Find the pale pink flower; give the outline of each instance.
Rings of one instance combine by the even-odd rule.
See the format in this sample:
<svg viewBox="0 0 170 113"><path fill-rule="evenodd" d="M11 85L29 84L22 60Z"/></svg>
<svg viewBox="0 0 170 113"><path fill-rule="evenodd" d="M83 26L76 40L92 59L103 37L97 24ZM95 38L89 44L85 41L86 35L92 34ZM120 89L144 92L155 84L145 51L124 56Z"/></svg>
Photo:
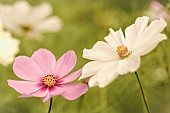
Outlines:
<svg viewBox="0 0 170 113"><path fill-rule="evenodd" d="M152 20L161 18L161 17L167 20L169 20L170 18L170 14L169 9L168 11L164 5L163 7L163 3L162 5L159 1L156 0L155 0L151 1L151 3L149 9L146 13Z"/></svg>
<svg viewBox="0 0 170 113"><path fill-rule="evenodd" d="M76 55L73 51L69 51L56 61L55 56L49 51L45 49L38 49L40 50L35 51L31 57L32 58L25 56L20 56L16 58L14 63L13 65L13 69L16 76L24 80L25 81L8 80L8 85L13 88L18 92L22 94L20 97L42 97L44 102L48 100L52 97L54 96L61 95L65 98L69 100L73 100L79 97L85 93L88 89L88 88L87 84L83 83L70 83L79 77L82 71L80 68L78 71L68 74L74 67L76 64L76 59L77 59Z"/></svg>

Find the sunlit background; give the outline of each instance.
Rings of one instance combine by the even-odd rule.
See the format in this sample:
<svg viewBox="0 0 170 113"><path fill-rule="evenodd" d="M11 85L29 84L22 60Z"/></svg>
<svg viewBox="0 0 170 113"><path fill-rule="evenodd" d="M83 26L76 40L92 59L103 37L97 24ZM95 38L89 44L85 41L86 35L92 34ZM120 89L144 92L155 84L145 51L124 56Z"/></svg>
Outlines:
<svg viewBox="0 0 170 113"><path fill-rule="evenodd" d="M57 16L60 20L60 29L52 32L43 33L41 37L37 39L37 35L30 38L25 35L19 35L9 29L5 28L8 31L12 32L13 37L17 38L20 42L20 52L15 56L24 55L31 56L34 51L40 48L45 48L53 52L58 59L63 53L69 50L73 50L77 53L78 61L75 70L81 68L88 60L82 58L82 50L85 48L91 48L97 40L102 40L103 42L105 36L107 36L109 32L109 27L117 31L120 27L123 30L134 22L137 17L146 15L151 17L151 1L145 0L29 0L27 1L31 6L36 6L44 2L48 2L51 6L53 10L51 16ZM144 104L137 80L134 73L131 74L120 76L105 88L97 88L99 87L89 88L88 92L77 100L69 101L59 96L54 98L52 109L51 113L147 113ZM161 42L155 50L142 58L142 63L138 73L141 79L148 103L152 113L170 113L170 25L168 25L164 31L168 38L166 41ZM43 103L40 98L16 98L21 95L7 85L7 79L14 79L19 80L12 71L12 63L6 67L0 64L0 113L47 113L49 105L49 102ZM11 5L13 4L18 0L0 0L1 5ZM168 0L159 1L164 7L167 13L170 7ZM13 13L12 17L17 19L17 14ZM168 23L168 18L165 19Z"/></svg>

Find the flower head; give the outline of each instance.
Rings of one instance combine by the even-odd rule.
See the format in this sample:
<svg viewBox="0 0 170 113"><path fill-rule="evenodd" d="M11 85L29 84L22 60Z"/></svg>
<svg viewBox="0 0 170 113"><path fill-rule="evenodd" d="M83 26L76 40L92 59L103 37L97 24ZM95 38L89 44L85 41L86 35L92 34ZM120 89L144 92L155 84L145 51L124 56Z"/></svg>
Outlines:
<svg viewBox="0 0 170 113"><path fill-rule="evenodd" d="M82 71L80 68L78 71L68 74L74 67L76 63L76 56L74 52L75 51L69 51L56 61L55 56L49 51L45 49L40 49L33 53L34 54L30 57L32 58L25 56L20 56L16 58L14 63L13 66L14 73L20 78L24 80L25 81L8 80L8 85L13 88L18 92L22 94L20 97L42 97L44 102L45 101L49 100L53 96L61 95L65 98L69 100L73 100L79 97L83 94L88 90L88 88L87 84L83 83L68 83L73 81L79 77Z"/></svg>
<svg viewBox="0 0 170 113"><path fill-rule="evenodd" d="M3 28L1 21L0 23L0 64L4 65L2 66L6 66L11 63L12 63L15 57L15 56L19 51L19 49L20 41L16 39L11 36L10 32L4 31Z"/></svg>
<svg viewBox="0 0 170 113"><path fill-rule="evenodd" d="M170 12L169 8L168 10L164 7L166 6L164 6L159 2L155 0L152 0L150 4L149 10L145 13L149 16L150 16L152 20L154 19L158 19L162 17L163 18L169 20L170 18Z"/></svg>
<svg viewBox="0 0 170 113"><path fill-rule="evenodd" d="M52 14L52 9L50 5L51 4L45 3L47 2L39 4L41 5L36 6L32 6L29 4L24 0L20 1L17 1L15 4L11 5L0 5L0 16L6 29L12 30L11 31L15 34L21 36L27 36L25 37L40 39L38 38L42 37L42 33L49 32L55 32L60 30L62 26L62 23L60 19L56 16L52 16L50 17L51 12Z"/></svg>
<svg viewBox="0 0 170 113"><path fill-rule="evenodd" d="M79 79L86 78L92 76L89 81L89 86L91 87L95 86L104 87L110 83L112 81L119 75L127 74L129 72L134 72L138 70L140 66L140 56L146 55L146 54L150 52L157 46L159 42L166 39L166 35L162 34L161 33L164 28L165 28L166 24L166 23L162 18L159 20L152 21L150 25L148 27L148 22L149 18L147 17L140 17L136 19L135 23L126 28L125 33L125 37L121 29L115 32L113 29L110 29L110 33L109 35L105 37L106 42L100 41L99 41L94 45L92 49L84 49L83 53L83 57L88 59L93 60L85 65L82 70L82 75Z"/></svg>

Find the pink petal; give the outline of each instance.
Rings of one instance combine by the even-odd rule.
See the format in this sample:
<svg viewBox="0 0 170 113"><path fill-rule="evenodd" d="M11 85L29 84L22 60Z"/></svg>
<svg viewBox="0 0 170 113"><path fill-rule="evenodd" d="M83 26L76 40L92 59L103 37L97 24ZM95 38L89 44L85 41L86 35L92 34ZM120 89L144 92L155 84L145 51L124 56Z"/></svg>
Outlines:
<svg viewBox="0 0 170 113"><path fill-rule="evenodd" d="M42 87L42 88L32 93L28 94L24 94L18 97L21 98L34 97L45 97L48 93L48 91L49 93L48 88Z"/></svg>
<svg viewBox="0 0 170 113"><path fill-rule="evenodd" d="M62 94L65 90L64 89L64 88L56 86L49 88L49 92L51 97Z"/></svg>
<svg viewBox="0 0 170 113"><path fill-rule="evenodd" d="M30 94L31 96L38 97L42 97L46 96L49 92L48 88L42 87L44 88L42 88L35 92Z"/></svg>
<svg viewBox="0 0 170 113"><path fill-rule="evenodd" d="M65 90L63 88L55 86L56 87L48 88L48 92L46 96L44 97L43 98L43 102L47 101L54 96L56 96L62 94Z"/></svg>
<svg viewBox="0 0 170 113"><path fill-rule="evenodd" d="M46 96L42 98L43 102L45 102L49 100L50 98L51 100L51 97L49 93L48 92Z"/></svg>
<svg viewBox="0 0 170 113"><path fill-rule="evenodd" d="M164 6L159 2L155 0L153 0L151 3L151 8L157 11L160 11L164 9Z"/></svg>
<svg viewBox="0 0 170 113"><path fill-rule="evenodd" d="M81 83L77 83L79 84L65 84L61 86L65 89L65 91L62 95L63 97L69 100L73 100L76 99L87 92L88 88L87 84Z"/></svg>
<svg viewBox="0 0 170 113"><path fill-rule="evenodd" d="M18 92L22 94L29 94L34 92L42 88L42 86L38 83L34 82L22 81L8 80L8 85L13 88Z"/></svg>
<svg viewBox="0 0 170 113"><path fill-rule="evenodd" d="M61 57L59 59L57 62L54 74L57 78L61 78L65 75L69 73L74 67L76 63L77 58L75 53L73 52L75 51L69 51L66 53Z"/></svg>
<svg viewBox="0 0 170 113"><path fill-rule="evenodd" d="M26 80L35 81L39 80L38 81L43 77L43 73L42 72L38 66L35 62L35 61L28 57L24 56L21 56L16 58L14 63L13 66L14 73L20 78Z"/></svg>
<svg viewBox="0 0 170 113"><path fill-rule="evenodd" d="M35 51L32 56L31 58L34 59L34 60L38 65L42 71L45 77L46 74L47 75L53 75L53 73L55 68L56 62L55 56L49 51L45 49L40 49L36 51Z"/></svg>
<svg viewBox="0 0 170 113"><path fill-rule="evenodd" d="M82 72L82 69L81 69L77 70L77 71L70 74L63 78L59 80L59 84L63 84L66 83L71 82L78 78Z"/></svg>

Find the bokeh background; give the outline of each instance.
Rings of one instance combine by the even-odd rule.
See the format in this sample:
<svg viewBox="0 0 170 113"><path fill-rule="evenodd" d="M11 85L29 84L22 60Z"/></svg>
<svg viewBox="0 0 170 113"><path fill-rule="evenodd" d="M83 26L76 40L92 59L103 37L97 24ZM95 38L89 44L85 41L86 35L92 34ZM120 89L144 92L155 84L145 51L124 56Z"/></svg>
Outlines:
<svg viewBox="0 0 170 113"><path fill-rule="evenodd" d="M19 55L26 55L31 56L34 51L40 48L45 48L53 52L58 59L63 53L69 50L73 50L77 53L78 61L74 70L81 68L88 60L82 58L82 50L85 48L91 48L97 40L104 40L103 38L108 35L110 27L117 31L120 28L124 29L133 23L137 17L145 15L145 13L148 9L151 1L145 0L27 0L32 5L37 5L43 2L49 2L53 8L53 15L56 15L62 19L63 27L59 32L44 34L44 38L40 41L33 40L29 40L25 38L20 38L21 42ZM120 76L108 86L104 88L97 88L99 87L89 88L88 92L77 100L69 101L59 96L54 98L52 109L51 113L147 113L144 104L137 80L134 73ZM168 38L166 41L161 42L155 50L142 58L142 63L140 68L138 71L146 96L148 102L152 113L170 113L170 29L167 27L164 31ZM47 113L49 105L49 102L43 103L40 98L16 98L21 95L7 85L7 79L14 79L19 80L12 71L12 64L7 67L0 66L0 113ZM0 3L5 4L12 4L16 2L16 0L0 0ZM168 0L162 0L161 3L165 5L168 4Z"/></svg>

